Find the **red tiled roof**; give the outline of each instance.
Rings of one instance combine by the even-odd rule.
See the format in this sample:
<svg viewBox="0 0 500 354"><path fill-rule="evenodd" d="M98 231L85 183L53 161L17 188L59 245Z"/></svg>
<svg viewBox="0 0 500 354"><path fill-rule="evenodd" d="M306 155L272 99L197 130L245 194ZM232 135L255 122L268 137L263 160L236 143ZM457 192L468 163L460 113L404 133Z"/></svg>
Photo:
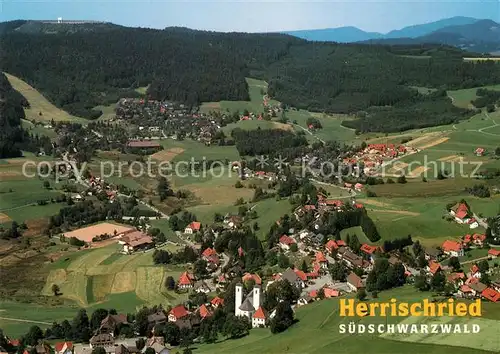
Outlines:
<svg viewBox="0 0 500 354"><path fill-rule="evenodd" d="M365 253L370 255L374 253L377 249L377 247L375 246L371 246L367 244L363 244L360 249L361 251L365 252Z"/></svg>
<svg viewBox="0 0 500 354"><path fill-rule="evenodd" d="M314 210L316 209L315 205L305 205L304 208L306 210Z"/></svg>
<svg viewBox="0 0 500 354"><path fill-rule="evenodd" d="M259 275L257 274L245 273L241 280L245 282L253 279L255 283L255 284L260 285L262 284L262 281Z"/></svg>
<svg viewBox="0 0 500 354"><path fill-rule="evenodd" d="M183 305L179 305L175 307L168 313L173 315L178 319L182 318L188 315L188 313L186 309Z"/></svg>
<svg viewBox="0 0 500 354"><path fill-rule="evenodd" d="M66 345L67 349L72 349L73 347L73 343L71 342L57 342L54 346L55 351L58 352L62 351L65 345Z"/></svg>
<svg viewBox="0 0 500 354"><path fill-rule="evenodd" d="M191 229L196 231L200 230L201 224L202 223L194 221L192 222L188 225L188 228L192 228Z"/></svg>
<svg viewBox="0 0 500 354"><path fill-rule="evenodd" d="M479 240L482 241L486 240L486 235L484 234L475 234L471 237L475 240Z"/></svg>
<svg viewBox="0 0 500 354"><path fill-rule="evenodd" d="M317 252L316 255L316 262L327 262L327 260L325 256L322 252Z"/></svg>
<svg viewBox="0 0 500 354"><path fill-rule="evenodd" d="M325 298L338 297L339 295L339 291L337 290L328 288L324 288L324 292Z"/></svg>
<svg viewBox="0 0 500 354"><path fill-rule="evenodd" d="M496 256L500 256L500 250L496 249L491 249L489 250L488 251L488 255Z"/></svg>
<svg viewBox="0 0 500 354"><path fill-rule="evenodd" d="M312 290L309 294L309 296L313 297L311 298L316 298L317 296L317 290Z"/></svg>
<svg viewBox="0 0 500 354"><path fill-rule="evenodd" d="M239 246L238 250L238 254L240 257L244 255L244 251L241 246L240 248Z"/></svg>
<svg viewBox="0 0 500 354"><path fill-rule="evenodd" d="M262 307L259 307L257 311L254 313L253 318L262 319L264 319L265 321L266 317Z"/></svg>
<svg viewBox="0 0 500 354"><path fill-rule="evenodd" d="M189 285L193 283L193 281L191 277L188 273L189 272L183 272L179 278L179 279L178 283L181 285Z"/></svg>
<svg viewBox="0 0 500 354"><path fill-rule="evenodd" d="M340 207L344 205L344 202L341 200L337 200L327 199L325 202L326 205L331 205L335 206Z"/></svg>
<svg viewBox="0 0 500 354"><path fill-rule="evenodd" d="M340 246L338 246L336 241L334 240L329 240L326 244L325 246L328 251L331 252L333 250L338 248Z"/></svg>
<svg viewBox="0 0 500 354"><path fill-rule="evenodd" d="M302 271L298 269L294 269L294 271L299 278L303 281L306 281L307 279L307 278L306 274Z"/></svg>
<svg viewBox="0 0 500 354"><path fill-rule="evenodd" d="M204 304L200 306L199 311L200 317L204 318L209 317L212 315L212 312L207 308L205 304Z"/></svg>
<svg viewBox="0 0 500 354"><path fill-rule="evenodd" d="M224 301L225 300L217 296L215 297L211 300L211 304L214 306L216 306L223 305Z"/></svg>
<svg viewBox="0 0 500 354"><path fill-rule="evenodd" d="M465 235L464 239L464 243L470 243L472 239L472 236L470 234L466 234L468 235Z"/></svg>
<svg viewBox="0 0 500 354"><path fill-rule="evenodd" d="M339 247L346 246L346 245L345 241L341 240L337 240L336 242Z"/></svg>
<svg viewBox="0 0 500 354"><path fill-rule="evenodd" d="M479 267L475 264L473 266L472 264L471 271L473 274L474 274L478 272L479 271Z"/></svg>
<svg viewBox="0 0 500 354"><path fill-rule="evenodd" d="M355 208L360 209L364 208L364 205L360 203L355 203L354 206Z"/></svg>
<svg viewBox="0 0 500 354"><path fill-rule="evenodd" d="M286 245L290 245L296 243L294 239L286 235L284 235L280 237L279 242L282 244Z"/></svg>
<svg viewBox="0 0 500 354"><path fill-rule="evenodd" d="M486 288L482 293L481 295L485 298L493 302L496 302L500 300L500 293L495 290L491 288Z"/></svg>
<svg viewBox="0 0 500 354"><path fill-rule="evenodd" d="M439 270L441 269L441 267L439 263L433 261L429 261L429 265L430 271L433 275L434 274Z"/></svg>
<svg viewBox="0 0 500 354"><path fill-rule="evenodd" d="M460 288L461 291L465 293L470 292L472 292L472 290L469 286L464 284L464 286L463 284Z"/></svg>
<svg viewBox="0 0 500 354"><path fill-rule="evenodd" d="M356 189L360 189L363 188L363 185L359 183L356 183L355 186Z"/></svg>
<svg viewBox="0 0 500 354"><path fill-rule="evenodd" d="M18 339L9 339L9 344L15 347L19 346L20 344L20 340ZM72 345L72 343L70 342L68 343L71 343L71 347Z"/></svg>
<svg viewBox="0 0 500 354"><path fill-rule="evenodd" d="M353 272L352 272L348 275L347 280L347 282L354 286L354 287L359 288L363 287L363 283L361 278L356 274Z"/></svg>
<svg viewBox="0 0 500 354"><path fill-rule="evenodd" d="M217 252L212 248L208 248L203 251L202 256L206 257L207 258L214 255L217 255Z"/></svg>
<svg viewBox="0 0 500 354"><path fill-rule="evenodd" d="M447 240L443 243L442 247L444 251L454 251L458 252L462 249L462 245L455 241Z"/></svg>

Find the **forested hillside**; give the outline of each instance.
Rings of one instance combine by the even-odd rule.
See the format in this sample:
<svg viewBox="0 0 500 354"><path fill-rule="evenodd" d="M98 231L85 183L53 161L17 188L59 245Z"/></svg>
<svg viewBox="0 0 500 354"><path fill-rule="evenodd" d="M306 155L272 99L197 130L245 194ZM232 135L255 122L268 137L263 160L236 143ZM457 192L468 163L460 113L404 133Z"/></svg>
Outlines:
<svg viewBox="0 0 500 354"><path fill-rule="evenodd" d="M13 89L5 75L0 72L0 158L23 156L21 150L35 151L40 146L47 144L47 139L32 136L27 132L21 128L21 119L25 117L24 108L29 106L28 102L20 93Z"/></svg>
<svg viewBox="0 0 500 354"><path fill-rule="evenodd" d="M500 82L500 65L488 62L475 63L462 61L463 52L447 47L432 45L406 46L399 47L311 42L280 34L249 34L208 32L177 28L162 30L141 29L107 25L105 30L88 31L88 23L85 30L61 33L43 34L11 29L15 26L3 24L6 31L0 38L0 69L20 77L38 89L53 103L73 114L90 118L97 118L101 113L91 109L98 105L116 102L119 97L139 95L133 88L150 85L147 94L154 99L170 99L194 105L204 101L245 100L249 98L245 76L260 78L269 82L269 92L274 98L297 108L338 113L355 113L376 106L407 106L426 99L408 87L419 86L443 89L467 88ZM448 104L445 99L425 102L424 106ZM386 129L388 125L382 122L369 129ZM427 59L407 57L416 53L425 54ZM435 124L434 114L425 124ZM26 28L30 23L24 23L21 28Z"/></svg>

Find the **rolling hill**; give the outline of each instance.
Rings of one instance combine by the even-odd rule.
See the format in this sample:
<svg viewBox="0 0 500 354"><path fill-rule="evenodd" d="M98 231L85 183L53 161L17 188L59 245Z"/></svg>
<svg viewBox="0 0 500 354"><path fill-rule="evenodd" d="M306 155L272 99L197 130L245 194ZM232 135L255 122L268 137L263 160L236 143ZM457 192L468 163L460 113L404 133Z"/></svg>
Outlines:
<svg viewBox="0 0 500 354"><path fill-rule="evenodd" d="M449 26L456 26L472 24L479 20L468 17L453 17L429 23L409 26L398 30L393 30L385 34L376 32L367 32L355 27L349 26L345 27L307 30L289 31L284 33L304 39L314 41L330 41L343 43L356 42L378 39L409 38L414 38L426 35Z"/></svg>
<svg viewBox="0 0 500 354"><path fill-rule="evenodd" d="M429 43L436 43L453 46L469 51L484 53L491 53L500 51L500 24L490 20L481 20L471 24L448 26L422 36L411 38L411 37L371 39L363 43L394 45L417 45Z"/></svg>

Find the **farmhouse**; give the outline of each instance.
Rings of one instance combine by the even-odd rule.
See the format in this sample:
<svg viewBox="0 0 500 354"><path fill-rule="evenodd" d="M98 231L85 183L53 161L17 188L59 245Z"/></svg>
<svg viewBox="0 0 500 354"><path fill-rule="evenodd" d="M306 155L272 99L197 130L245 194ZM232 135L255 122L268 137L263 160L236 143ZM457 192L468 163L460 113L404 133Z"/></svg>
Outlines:
<svg viewBox="0 0 500 354"><path fill-rule="evenodd" d="M200 231L201 225L201 223L196 221L193 221L185 228L184 233L187 234L192 234L196 232Z"/></svg>
<svg viewBox="0 0 500 354"><path fill-rule="evenodd" d="M485 149L480 147L479 147L475 149L475 155L479 157L484 156L485 152Z"/></svg>
<svg viewBox="0 0 500 354"><path fill-rule="evenodd" d="M365 287L363 282L361 278L353 272L352 272L348 275L347 280L347 284L351 290L356 291L361 288L363 288Z"/></svg>
<svg viewBox="0 0 500 354"><path fill-rule="evenodd" d="M291 237L286 235L282 235L279 240L280 247L284 250L289 250L291 245L296 243L296 241Z"/></svg>
<svg viewBox="0 0 500 354"><path fill-rule="evenodd" d="M191 323L189 313L186 308L182 305L178 305L171 310L168 315L168 321L174 323L181 328L189 328L191 327Z"/></svg>
<svg viewBox="0 0 500 354"><path fill-rule="evenodd" d="M104 318L101 322L99 330L100 335L101 334L114 334L117 328L122 325L128 324L127 319L127 315L125 314L120 314L116 315L109 315Z"/></svg>
<svg viewBox="0 0 500 354"><path fill-rule="evenodd" d="M468 218L469 214L469 210L468 206L464 203L458 203L456 204L450 208L450 214L454 217L456 222L462 224L466 222Z"/></svg>
<svg viewBox="0 0 500 354"><path fill-rule="evenodd" d="M150 248L154 246L154 242L151 237L144 233L140 231L136 231L123 236L119 242L123 245L123 254L131 254L139 250L142 250Z"/></svg>
<svg viewBox="0 0 500 354"><path fill-rule="evenodd" d="M160 310L150 315L148 315L148 323L153 326L160 324L166 323L167 321L167 317L164 312Z"/></svg>
<svg viewBox="0 0 500 354"><path fill-rule="evenodd" d="M178 288L181 289L189 289L193 287L194 286L194 282L193 277L187 272L185 272L181 274L178 281Z"/></svg>
<svg viewBox="0 0 500 354"><path fill-rule="evenodd" d="M488 255L492 257L492 258L496 258L500 256L500 250L496 249L491 249L489 250L488 251Z"/></svg>
<svg viewBox="0 0 500 354"><path fill-rule="evenodd" d="M91 348L101 347L105 348L114 346L114 338L112 334L96 334L91 338L89 342Z"/></svg>
<svg viewBox="0 0 500 354"><path fill-rule="evenodd" d="M493 302L498 302L500 299L500 293L495 290L491 288L486 288L481 294L483 298L485 298L490 301Z"/></svg>
<svg viewBox="0 0 500 354"><path fill-rule="evenodd" d="M462 244L458 242L449 240L447 240L443 243L442 248L444 253L450 256L455 257L459 257L464 256L464 250Z"/></svg>

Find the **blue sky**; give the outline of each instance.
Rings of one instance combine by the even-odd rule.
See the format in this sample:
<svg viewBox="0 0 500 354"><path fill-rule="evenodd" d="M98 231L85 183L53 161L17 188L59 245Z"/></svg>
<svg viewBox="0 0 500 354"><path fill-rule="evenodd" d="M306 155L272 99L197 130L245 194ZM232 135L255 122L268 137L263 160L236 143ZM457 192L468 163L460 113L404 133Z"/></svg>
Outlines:
<svg viewBox="0 0 500 354"><path fill-rule="evenodd" d="M321 1L256 1L222 0L218 1L198 0L173 1L169 0L120 0L105 0L101 1L91 0L30 0L2 0L0 4L1 20L24 19L54 19L61 17L68 19L101 20L129 26L160 28L171 26L183 26L191 28L224 31L235 31L256 32L323 28L345 26L355 26L368 31L386 32L393 29L398 29L408 25L423 23L454 16L467 16L479 18L489 18L500 22L500 0L471 0L467 1L437 0L415 1L397 0L378 1L362 0L352 1L348 0L340 1L325 0Z"/></svg>

